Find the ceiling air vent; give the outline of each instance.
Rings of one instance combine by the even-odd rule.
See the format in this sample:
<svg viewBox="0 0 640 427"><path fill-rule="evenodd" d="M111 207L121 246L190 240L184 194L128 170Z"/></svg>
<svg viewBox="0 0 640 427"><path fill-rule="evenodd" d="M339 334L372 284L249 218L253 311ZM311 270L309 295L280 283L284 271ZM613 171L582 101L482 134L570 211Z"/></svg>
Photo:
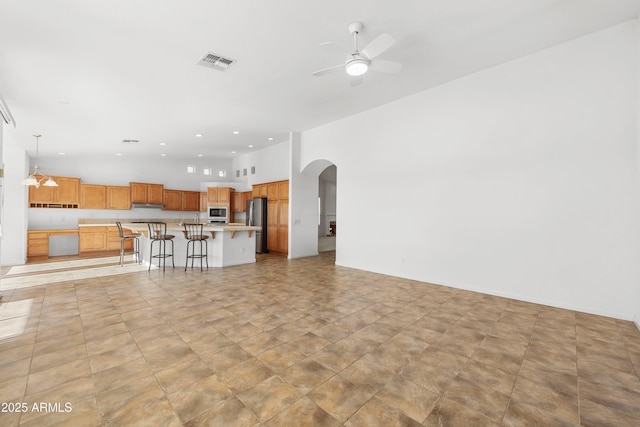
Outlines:
<svg viewBox="0 0 640 427"><path fill-rule="evenodd" d="M121 143L126 144L135 144L139 143L139 140L133 139L123 139L121 142Z"/></svg>
<svg viewBox="0 0 640 427"><path fill-rule="evenodd" d="M236 62L235 60L223 57L217 54L211 52L207 52L196 64L199 65L215 69L221 71L226 71L232 64Z"/></svg>

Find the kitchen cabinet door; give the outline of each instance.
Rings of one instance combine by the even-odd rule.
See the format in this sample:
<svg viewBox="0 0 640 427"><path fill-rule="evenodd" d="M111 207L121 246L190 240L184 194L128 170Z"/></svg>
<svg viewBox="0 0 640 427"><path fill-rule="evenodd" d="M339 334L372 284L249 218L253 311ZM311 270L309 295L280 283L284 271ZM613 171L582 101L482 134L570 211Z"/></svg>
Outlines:
<svg viewBox="0 0 640 427"><path fill-rule="evenodd" d="M178 190L164 190L164 201L163 199L164 206L163 210L179 211L182 210L182 192Z"/></svg>
<svg viewBox="0 0 640 427"><path fill-rule="evenodd" d="M58 187L54 187L56 195L56 203L68 205L78 205L79 203L80 178L68 177L56 177L55 180L58 184Z"/></svg>
<svg viewBox="0 0 640 427"><path fill-rule="evenodd" d="M274 251L279 252L278 245L278 230L277 226L267 226L267 249L270 251Z"/></svg>
<svg viewBox="0 0 640 427"><path fill-rule="evenodd" d="M38 189L34 186L29 186L29 204L46 204L55 203L55 198L54 191L55 187L48 187L40 186Z"/></svg>
<svg viewBox="0 0 640 427"><path fill-rule="evenodd" d="M209 204L218 202L218 188L213 187L209 187L207 190L207 196L208 202Z"/></svg>
<svg viewBox="0 0 640 427"><path fill-rule="evenodd" d="M207 192L201 192L200 195L200 212L207 212L208 204L208 196Z"/></svg>
<svg viewBox="0 0 640 427"><path fill-rule="evenodd" d="M252 199L252 191L242 192L242 202L243 208L242 206L242 211L246 211L247 201Z"/></svg>
<svg viewBox="0 0 640 427"><path fill-rule="evenodd" d="M80 209L106 209L107 201L107 187L103 185L85 184L80 184Z"/></svg>
<svg viewBox="0 0 640 427"><path fill-rule="evenodd" d="M104 226L89 226L85 227L80 227L79 234L79 255L84 255L96 252L106 251L108 246L108 227Z"/></svg>
<svg viewBox="0 0 640 427"><path fill-rule="evenodd" d="M267 184L267 197L269 201L276 200L278 200L278 182L272 182Z"/></svg>
<svg viewBox="0 0 640 427"><path fill-rule="evenodd" d="M131 208L131 204L130 195L131 191L130 187L122 186L107 186L107 209L111 209L128 210Z"/></svg>
<svg viewBox="0 0 640 427"><path fill-rule="evenodd" d="M147 198L148 184L142 183L130 182L130 195L132 203L147 203Z"/></svg>
<svg viewBox="0 0 640 427"><path fill-rule="evenodd" d="M279 227L278 229L277 242L277 247L279 252L287 253L288 251L288 227Z"/></svg>
<svg viewBox="0 0 640 427"><path fill-rule="evenodd" d="M48 257L49 249L49 237L47 232L37 231L27 231L27 258L44 258Z"/></svg>
<svg viewBox="0 0 640 427"><path fill-rule="evenodd" d="M231 188L218 188L218 202L221 203L225 203L230 204L232 201L232 196L233 192Z"/></svg>
<svg viewBox="0 0 640 427"><path fill-rule="evenodd" d="M289 217L288 210L289 205L288 200L280 200L277 202L278 218L278 226L287 226L288 228L288 221Z"/></svg>
<svg viewBox="0 0 640 427"><path fill-rule="evenodd" d="M148 190L147 197L148 203L154 204L158 204L163 202L163 196L164 186L161 184L148 184Z"/></svg>
<svg viewBox="0 0 640 427"><path fill-rule="evenodd" d="M279 181L278 184L278 199L281 200L285 199L284 200L288 199L289 191L289 183L288 179L283 181Z"/></svg>
<svg viewBox="0 0 640 427"><path fill-rule="evenodd" d="M184 211L197 212L200 208L200 193L191 191L182 191L182 198L181 209Z"/></svg>
<svg viewBox="0 0 640 427"><path fill-rule="evenodd" d="M233 211L236 212L243 212L247 209L245 207L246 205L247 204L243 203L243 195L244 193L239 192L235 192L234 194L233 201L234 199L233 206Z"/></svg>
<svg viewBox="0 0 640 427"><path fill-rule="evenodd" d="M108 226L107 229L107 247L106 249L111 251L120 250L120 244L121 240L119 234L117 226ZM132 243L132 240L128 238L127 243L131 241Z"/></svg>

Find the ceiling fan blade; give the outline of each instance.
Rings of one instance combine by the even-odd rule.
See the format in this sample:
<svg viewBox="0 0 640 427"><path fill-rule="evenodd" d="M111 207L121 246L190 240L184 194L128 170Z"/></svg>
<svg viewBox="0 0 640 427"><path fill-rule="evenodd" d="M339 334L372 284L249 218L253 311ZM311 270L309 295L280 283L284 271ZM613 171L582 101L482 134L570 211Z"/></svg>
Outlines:
<svg viewBox="0 0 640 427"><path fill-rule="evenodd" d="M389 34L383 33L368 44L362 51L362 52L368 59L372 59L383 53L393 45L395 41Z"/></svg>
<svg viewBox="0 0 640 427"><path fill-rule="evenodd" d="M375 71L393 74L400 72L402 68L402 64L392 61L376 59L370 62L370 68Z"/></svg>
<svg viewBox="0 0 640 427"><path fill-rule="evenodd" d="M360 75L362 76L355 76L350 78L350 86L353 87L358 86L362 84L364 80L364 76Z"/></svg>
<svg viewBox="0 0 640 427"><path fill-rule="evenodd" d="M323 76L330 73L338 71L342 69L343 71L344 67L344 64L340 64L331 67L316 71L311 74L317 77Z"/></svg>
<svg viewBox="0 0 640 427"><path fill-rule="evenodd" d="M343 54L349 55L351 51L349 51L342 46L333 42L327 41L320 43L320 46L324 47L338 51Z"/></svg>

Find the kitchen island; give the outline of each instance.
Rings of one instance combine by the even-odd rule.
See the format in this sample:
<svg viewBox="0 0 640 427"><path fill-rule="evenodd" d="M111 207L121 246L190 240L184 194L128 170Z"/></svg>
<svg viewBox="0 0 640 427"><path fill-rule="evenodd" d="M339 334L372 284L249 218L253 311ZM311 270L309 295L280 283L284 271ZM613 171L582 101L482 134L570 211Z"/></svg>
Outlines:
<svg viewBox="0 0 640 427"><path fill-rule="evenodd" d="M262 227L239 225L203 225L203 234L209 237L206 241L208 249L208 261L209 267L224 267L242 264L255 263L255 240L256 232ZM167 223L167 234L174 235L174 252L173 257L176 268L184 267L187 259L186 248L188 242L183 233L183 226L178 223ZM149 264L151 241L148 237L148 227L146 223L122 223L124 228L139 232L143 235L140 239L140 256L145 264ZM199 267L200 260L196 259L194 263L194 268ZM167 266L171 266L171 258L166 258ZM170 252L171 244L167 242L167 252ZM154 254L157 253L158 244L154 249ZM157 266L157 260L154 260L153 264ZM207 265L203 259L203 267ZM196 245L196 250L199 250L199 245Z"/></svg>

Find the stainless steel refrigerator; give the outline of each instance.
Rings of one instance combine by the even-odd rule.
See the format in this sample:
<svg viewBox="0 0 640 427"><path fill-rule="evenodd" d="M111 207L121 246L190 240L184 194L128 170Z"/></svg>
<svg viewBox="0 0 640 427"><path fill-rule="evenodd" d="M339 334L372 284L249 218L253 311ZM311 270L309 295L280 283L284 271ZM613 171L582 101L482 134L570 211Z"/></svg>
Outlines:
<svg viewBox="0 0 640 427"><path fill-rule="evenodd" d="M253 199L247 200L246 213L246 225L263 227L262 229L256 232L256 253L267 253L267 198L255 198Z"/></svg>

